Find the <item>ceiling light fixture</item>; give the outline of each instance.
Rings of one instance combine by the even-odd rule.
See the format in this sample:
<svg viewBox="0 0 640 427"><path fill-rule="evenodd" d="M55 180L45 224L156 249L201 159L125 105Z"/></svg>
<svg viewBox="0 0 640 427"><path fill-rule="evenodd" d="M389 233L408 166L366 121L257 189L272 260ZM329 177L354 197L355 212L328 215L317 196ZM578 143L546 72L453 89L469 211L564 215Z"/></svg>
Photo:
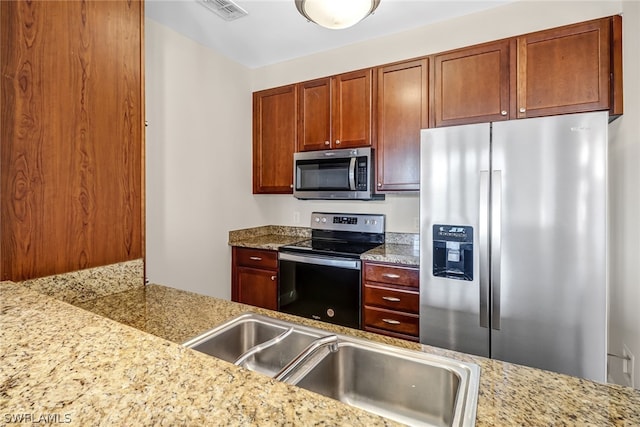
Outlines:
<svg viewBox="0 0 640 427"><path fill-rule="evenodd" d="M306 19L319 25L331 29L342 29L350 27L354 25L373 13L380 3L380 0L295 0L296 8Z"/></svg>

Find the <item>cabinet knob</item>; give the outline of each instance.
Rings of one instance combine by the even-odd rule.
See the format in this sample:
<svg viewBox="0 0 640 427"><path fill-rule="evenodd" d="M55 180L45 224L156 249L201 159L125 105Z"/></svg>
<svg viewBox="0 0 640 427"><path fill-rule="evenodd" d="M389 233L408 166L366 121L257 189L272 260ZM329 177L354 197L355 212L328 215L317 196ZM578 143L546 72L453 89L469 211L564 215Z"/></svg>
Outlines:
<svg viewBox="0 0 640 427"><path fill-rule="evenodd" d="M520 114L521 113L525 113L526 112L526 108L522 107L519 109Z"/></svg>
<svg viewBox="0 0 640 427"><path fill-rule="evenodd" d="M382 183L378 183L377 185L378 187L382 187Z"/></svg>
<svg viewBox="0 0 640 427"><path fill-rule="evenodd" d="M272 281L275 281L276 280L276 276L274 275L272 275L271 278Z"/></svg>
<svg viewBox="0 0 640 427"><path fill-rule="evenodd" d="M327 146L331 145L330 144L330 142L329 141L325 141L324 145Z"/></svg>
<svg viewBox="0 0 640 427"><path fill-rule="evenodd" d="M293 184L290 184L290 188L293 188Z"/></svg>
<svg viewBox="0 0 640 427"><path fill-rule="evenodd" d="M502 110L501 113L502 116L506 116L507 115L507 111L506 110Z"/></svg>
<svg viewBox="0 0 640 427"><path fill-rule="evenodd" d="M340 140L336 140L336 145L340 145Z"/></svg>

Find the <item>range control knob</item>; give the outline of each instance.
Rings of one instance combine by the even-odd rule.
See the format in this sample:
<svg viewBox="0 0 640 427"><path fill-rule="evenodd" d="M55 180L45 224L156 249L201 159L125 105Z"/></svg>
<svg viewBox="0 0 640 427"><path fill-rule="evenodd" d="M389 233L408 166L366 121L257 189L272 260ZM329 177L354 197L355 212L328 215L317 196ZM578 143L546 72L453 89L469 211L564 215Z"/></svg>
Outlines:
<svg viewBox="0 0 640 427"><path fill-rule="evenodd" d="M327 221L326 217L323 217L321 220L322 223L326 223Z"/></svg>
<svg viewBox="0 0 640 427"><path fill-rule="evenodd" d="M317 224L318 223L320 222L320 218L319 217L315 217L314 220Z"/></svg>

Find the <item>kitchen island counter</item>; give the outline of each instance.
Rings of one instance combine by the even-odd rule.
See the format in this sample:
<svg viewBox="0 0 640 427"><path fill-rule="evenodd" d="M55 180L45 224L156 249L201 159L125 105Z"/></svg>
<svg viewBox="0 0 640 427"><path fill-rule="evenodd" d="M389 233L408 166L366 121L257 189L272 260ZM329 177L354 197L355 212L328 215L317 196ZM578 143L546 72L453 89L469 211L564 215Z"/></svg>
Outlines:
<svg viewBox="0 0 640 427"><path fill-rule="evenodd" d="M395 425L390 421L290 385L284 384L183 347L178 344L242 313L249 311L346 334L477 363L482 368L476 421L479 426L502 425L640 425L640 392L624 387L600 384L567 376L449 351L370 333L327 324L156 285L150 285L76 304L92 313L34 292L20 285L4 282L0 286L3 307L0 313L2 367L0 381L0 405L3 414L54 414L70 416L71 424L166 425L221 423L228 425L307 425L312 424Z"/></svg>

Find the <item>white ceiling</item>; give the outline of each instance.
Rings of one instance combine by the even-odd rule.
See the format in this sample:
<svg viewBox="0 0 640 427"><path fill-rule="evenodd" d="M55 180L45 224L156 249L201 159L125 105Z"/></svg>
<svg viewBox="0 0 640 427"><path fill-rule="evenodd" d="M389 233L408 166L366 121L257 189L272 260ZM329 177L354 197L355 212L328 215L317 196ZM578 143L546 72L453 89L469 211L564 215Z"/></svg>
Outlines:
<svg viewBox="0 0 640 427"><path fill-rule="evenodd" d="M227 22L194 0L147 0L145 4L146 16L212 49L225 56L250 68L255 68L291 59L398 32L505 4L515 0L439 0L382 0L374 14L352 27L341 30L329 30L308 22L298 13L293 0L233 0L241 7L247 11L248 15L234 21Z"/></svg>

